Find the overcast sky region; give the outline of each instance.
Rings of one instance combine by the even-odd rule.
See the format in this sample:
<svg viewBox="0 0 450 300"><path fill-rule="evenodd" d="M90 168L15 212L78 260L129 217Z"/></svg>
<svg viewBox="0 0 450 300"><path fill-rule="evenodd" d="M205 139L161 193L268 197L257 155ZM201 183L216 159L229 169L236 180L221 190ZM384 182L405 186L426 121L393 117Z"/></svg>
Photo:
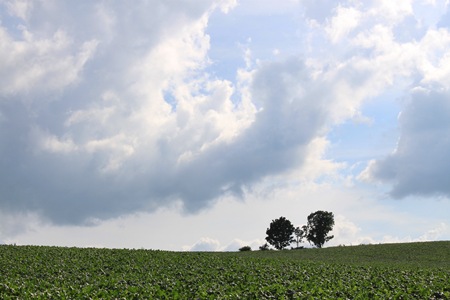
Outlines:
<svg viewBox="0 0 450 300"><path fill-rule="evenodd" d="M256 249L265 242L265 231L272 220L284 215L296 226L305 225L308 214L320 209L335 213L334 238L326 246L372 243L450 240L450 2L446 0L332 0L138 0L134 1L0 0L0 243L17 244L181 250L234 251L246 244Z"/></svg>

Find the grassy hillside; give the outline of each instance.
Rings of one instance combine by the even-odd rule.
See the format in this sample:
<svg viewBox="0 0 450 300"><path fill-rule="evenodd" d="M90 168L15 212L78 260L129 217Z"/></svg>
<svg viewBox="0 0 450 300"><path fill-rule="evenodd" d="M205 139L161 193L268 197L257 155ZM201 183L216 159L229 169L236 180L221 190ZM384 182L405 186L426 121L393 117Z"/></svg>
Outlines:
<svg viewBox="0 0 450 300"><path fill-rule="evenodd" d="M332 247L320 249L305 249L277 251L255 251L249 256L266 257L276 257L288 259L295 259L321 262L363 265L382 266L395 267L444 268L450 269L450 241L440 241L438 242L430 242L408 243L370 245Z"/></svg>
<svg viewBox="0 0 450 300"><path fill-rule="evenodd" d="M227 253L183 252L172 252L148 250L140 250L19 246L0 246L0 299L70 299L81 298L106 299L110 298L139 299L343 299L351 298L408 299L450 299L450 242L399 244L277 251L260 251Z"/></svg>

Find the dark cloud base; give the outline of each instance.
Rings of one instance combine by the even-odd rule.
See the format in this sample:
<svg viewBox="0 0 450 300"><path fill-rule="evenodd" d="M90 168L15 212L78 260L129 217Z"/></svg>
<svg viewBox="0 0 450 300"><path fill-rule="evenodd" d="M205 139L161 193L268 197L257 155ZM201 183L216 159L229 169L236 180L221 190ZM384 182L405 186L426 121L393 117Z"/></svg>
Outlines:
<svg viewBox="0 0 450 300"><path fill-rule="evenodd" d="M1 121L0 135L2 160L1 161L0 205L3 210L13 213L26 211L37 212L45 218L57 224L87 224L94 219L104 219L144 210L149 211L181 201L186 212L194 213L212 204L218 197L228 194L240 196L244 188L267 176L274 175L301 165L306 155L305 149L316 135L321 131L326 118L326 113L323 103L315 97L315 84L309 77L309 72L301 61L292 59L282 62L263 65L255 74L251 89L253 98L262 109L256 116L254 122L231 142L216 144L187 162L179 165L171 155L178 146L170 138L166 140L156 160L148 157L146 150L154 153L154 149L141 149L126 159L122 166L113 172L101 172L102 168L115 153L104 152L71 151L67 153L46 151L39 148L40 133L49 133L59 137L65 137L64 117L74 105L81 105L76 99L81 95L79 89L72 89L64 93L66 104L50 102L33 109L12 97L0 105L1 113L9 117ZM71 136L95 133L109 134L94 124L86 124L83 130L70 132Z"/></svg>
<svg viewBox="0 0 450 300"><path fill-rule="evenodd" d="M425 89L418 89L413 93L409 102L399 118L401 134L396 151L385 158L377 161L370 168L370 174L374 179L393 184L391 195L396 198L403 198L411 195L430 196L444 196L450 199L450 186L449 182L450 174L450 92L445 89L438 91L429 91Z"/></svg>

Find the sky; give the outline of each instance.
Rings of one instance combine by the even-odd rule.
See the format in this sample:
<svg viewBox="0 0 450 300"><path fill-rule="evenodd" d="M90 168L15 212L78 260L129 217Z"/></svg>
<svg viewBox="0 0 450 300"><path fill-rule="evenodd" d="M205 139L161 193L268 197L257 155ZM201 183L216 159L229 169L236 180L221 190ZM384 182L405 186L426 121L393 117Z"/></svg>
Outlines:
<svg viewBox="0 0 450 300"><path fill-rule="evenodd" d="M305 225L308 214L321 209L335 214L334 238L324 246L443 240L450 240L450 4L448 0L351 1L313 0L153 0L119 1L0 0L0 244L156 249L180 251L235 251L244 244L256 249L265 242L265 232L271 221L283 215L296 226Z"/></svg>

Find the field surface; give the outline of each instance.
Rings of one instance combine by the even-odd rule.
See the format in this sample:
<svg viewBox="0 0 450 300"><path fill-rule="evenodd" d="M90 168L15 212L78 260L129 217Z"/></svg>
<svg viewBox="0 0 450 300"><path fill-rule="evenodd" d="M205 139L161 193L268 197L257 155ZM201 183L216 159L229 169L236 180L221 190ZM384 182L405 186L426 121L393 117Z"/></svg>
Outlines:
<svg viewBox="0 0 450 300"><path fill-rule="evenodd" d="M450 299L450 241L419 243L372 245L277 251L261 251L218 253L208 252L172 252L148 250L44 247L0 245L0 299Z"/></svg>

